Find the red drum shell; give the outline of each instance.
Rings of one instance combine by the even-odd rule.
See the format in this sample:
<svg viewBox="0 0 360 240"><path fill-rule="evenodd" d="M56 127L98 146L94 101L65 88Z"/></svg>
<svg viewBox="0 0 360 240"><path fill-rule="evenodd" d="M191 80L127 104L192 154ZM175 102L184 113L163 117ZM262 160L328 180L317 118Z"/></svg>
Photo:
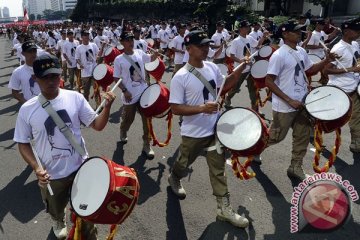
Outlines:
<svg viewBox="0 0 360 240"><path fill-rule="evenodd" d="M164 76L165 68L166 68L164 62L159 58L158 57L155 61L148 63L145 64L145 68L149 73L152 76L158 81L161 81L163 74Z"/></svg>
<svg viewBox="0 0 360 240"><path fill-rule="evenodd" d="M110 66L106 64L99 64L94 68L93 72L93 76L94 78L100 86L102 86L103 89L106 89L107 86L111 85L114 79L113 78L113 71L114 71L113 67Z"/></svg>
<svg viewBox="0 0 360 240"><path fill-rule="evenodd" d="M305 106L306 110L310 116L316 120L321 126L322 130L326 133L331 132L343 126L350 120L352 111L352 101L350 97L341 89L335 86L326 85L328 86L322 86L315 88L306 95L305 100Z"/></svg>
<svg viewBox="0 0 360 240"><path fill-rule="evenodd" d="M217 122L215 132L216 132L216 136L222 145L231 151L241 156L247 157L260 154L265 148L267 144L269 137L269 132L265 122L260 118L256 112L252 110L247 108L238 107L226 111L222 113Z"/></svg>
<svg viewBox="0 0 360 240"><path fill-rule="evenodd" d="M138 200L140 186L134 169L119 165L112 161L104 158L97 157L93 157L86 160L80 167L76 175L71 188L70 201L71 206L75 213L83 219L96 224L121 224L131 213Z"/></svg>
<svg viewBox="0 0 360 240"><path fill-rule="evenodd" d="M169 99L170 93L169 89L163 84L160 81L159 83L155 83L150 85L149 87L145 89L140 98L140 111L147 117L162 117L166 115L170 109Z"/></svg>
<svg viewBox="0 0 360 240"><path fill-rule="evenodd" d="M251 70L251 75L257 88L264 88L266 87L265 80L267 73L268 66L269 62L266 60L259 60L252 65Z"/></svg>
<svg viewBox="0 0 360 240"><path fill-rule="evenodd" d="M105 52L104 61L105 63L111 65L109 64L113 63L116 57L121 54L120 50L114 47L112 47L108 48Z"/></svg>

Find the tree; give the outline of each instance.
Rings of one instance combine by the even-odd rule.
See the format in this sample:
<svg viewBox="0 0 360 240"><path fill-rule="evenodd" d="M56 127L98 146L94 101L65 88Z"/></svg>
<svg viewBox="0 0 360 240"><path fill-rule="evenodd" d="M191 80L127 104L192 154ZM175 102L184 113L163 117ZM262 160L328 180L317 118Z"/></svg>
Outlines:
<svg viewBox="0 0 360 240"><path fill-rule="evenodd" d="M35 19L35 14L30 14L29 16L29 20L32 21L36 20Z"/></svg>
<svg viewBox="0 0 360 240"><path fill-rule="evenodd" d="M40 14L37 15L37 20L41 20L42 19L42 15Z"/></svg>

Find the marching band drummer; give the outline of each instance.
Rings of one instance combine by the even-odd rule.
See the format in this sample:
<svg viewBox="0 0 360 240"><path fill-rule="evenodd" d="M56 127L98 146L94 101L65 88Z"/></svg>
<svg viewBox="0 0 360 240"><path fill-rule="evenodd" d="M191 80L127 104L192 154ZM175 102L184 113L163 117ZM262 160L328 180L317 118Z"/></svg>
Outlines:
<svg viewBox="0 0 360 240"><path fill-rule="evenodd" d="M302 25L299 25L294 22L288 22L280 26L277 34L283 37L284 41L284 45L274 52L270 59L266 78L265 82L269 90L273 92L272 99L273 121L270 128L270 135L268 145L273 145L280 142L286 137L288 131L292 126L293 132L293 143L291 163L287 171L288 176L302 180L306 177L302 167L303 161L310 139L310 131L312 127L308 118L305 113L304 107L302 101L304 97L308 92L308 84L305 73L303 73L303 69L307 73L315 73L324 68L325 65L331 61L330 56L318 63L313 65L305 50L296 44L300 41L301 33L301 29Z"/></svg>
<svg viewBox="0 0 360 240"><path fill-rule="evenodd" d="M352 114L349 123L351 138L350 151L360 153L360 100L357 92L357 88L359 84L359 79L360 67L357 62L355 53L359 50L351 43L360 37L360 17L355 19L346 21L341 24L341 27L343 35L342 39L332 48L331 52L342 57L337 60L342 64L335 62L329 63L325 68L325 73L329 75L329 80L328 85L333 85L338 87L348 93L352 100ZM345 71L342 66L346 67Z"/></svg>
<svg viewBox="0 0 360 240"><path fill-rule="evenodd" d="M65 209L68 202L68 195L77 170L84 161L87 156L84 139L82 138L80 129L81 123L91 127L100 132L106 125L108 121L111 106L115 98L114 94L110 92L103 94L107 101L103 110L98 116L83 96L75 91L60 89L59 87L61 72L61 65L59 61L55 56L49 55L43 55L35 59L33 64L33 68L36 80L40 87L41 93L64 122L69 128L75 139L83 149L86 156L82 156L77 152L57 126L53 120L42 106L37 96L28 101L20 108L16 123L14 137L14 141L18 143L19 151L24 159L33 169L38 179L42 197L47 211L50 215L52 220L52 228L55 235L58 239L64 239L67 235L67 231L65 219ZM93 224L82 220L82 228L83 236L88 240L93 240L97 239L97 231ZM38 155L41 162L45 170L40 167L36 161L35 154ZM30 144L30 138L34 138L34 148L36 152L34 153ZM51 196L49 190L45 187L49 182L54 194Z"/></svg>
<svg viewBox="0 0 360 240"><path fill-rule="evenodd" d="M217 22L217 30L210 39L214 42L210 47L216 51L219 48L228 41L229 41L231 37L232 36L227 33L223 31L224 27L224 23L222 21L218 21L220 22ZM216 64L223 64L225 61L225 52L223 47L223 50L220 55L215 58L214 58L213 62Z"/></svg>
<svg viewBox="0 0 360 240"><path fill-rule="evenodd" d="M174 61L175 67L174 65L173 77L177 71L182 67L184 66L183 61L184 56L185 52L184 40L184 36L186 28L186 26L185 24L181 24L179 30L179 35L176 36L173 40L173 45L172 49L175 53Z"/></svg>
<svg viewBox="0 0 360 240"><path fill-rule="evenodd" d="M122 114L120 128L120 142L127 143L127 133L134 120L136 112L139 108L139 103L141 95L148 86L148 85L145 79L145 73L144 64L153 61L157 58L158 54L157 51L151 55L147 54L139 49L134 49L134 35L130 32L124 31L120 37L120 41L124 48L124 53L116 57L114 61L114 72L113 76L116 83L121 77L122 81L119 86L123 94L121 99L123 104ZM149 159L154 158L154 152L150 146L151 136L150 136L146 118L140 111L143 127L143 148L142 150Z"/></svg>
<svg viewBox="0 0 360 240"><path fill-rule="evenodd" d="M219 106L210 90L215 92L225 80L224 91L225 92L234 86L245 66L241 66L225 79L216 64L203 60L207 57L211 40L207 36L205 32L197 30L189 33L184 39L185 45L189 54L189 67L196 69L198 73L189 72L187 65L180 69L171 80L170 93L170 99L171 109L174 114L183 116L183 122L181 126L181 130L182 142L180 146L180 156L174 164L168 179L172 191L180 198L186 198L186 193L180 179L186 176L188 167L192 164L203 150L215 145L215 137L214 130L216 122L218 118L218 108ZM248 226L249 222L246 218L241 216L234 211L230 204L228 187L225 172L225 154L220 154L215 150L209 149L206 154L207 163L209 168L209 173L212 189L217 201L217 216L220 220L229 222L238 227L244 228ZM203 75L203 81L208 81L212 89L205 87L201 80L194 76L199 74Z"/></svg>

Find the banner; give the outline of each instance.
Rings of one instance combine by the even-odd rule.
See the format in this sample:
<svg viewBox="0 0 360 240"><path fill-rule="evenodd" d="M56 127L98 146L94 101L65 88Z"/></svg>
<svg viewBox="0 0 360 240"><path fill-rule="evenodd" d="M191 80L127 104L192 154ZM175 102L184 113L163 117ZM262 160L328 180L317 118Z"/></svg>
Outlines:
<svg viewBox="0 0 360 240"><path fill-rule="evenodd" d="M6 28L11 27L21 26L36 25L41 25L46 24L49 22L46 20L37 20L33 21L20 21L12 23L4 24Z"/></svg>

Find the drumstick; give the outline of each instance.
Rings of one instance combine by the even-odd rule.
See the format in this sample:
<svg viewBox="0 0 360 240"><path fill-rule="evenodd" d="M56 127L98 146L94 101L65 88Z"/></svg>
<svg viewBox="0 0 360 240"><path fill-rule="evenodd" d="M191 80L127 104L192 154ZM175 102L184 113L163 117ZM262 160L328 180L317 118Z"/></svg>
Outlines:
<svg viewBox="0 0 360 240"><path fill-rule="evenodd" d="M222 91L225 84L225 78L221 85L219 91L215 100L215 102L218 102L220 97L220 95ZM249 60L256 56L258 53L258 51L256 51L256 52L252 54L249 58ZM235 71L241 66L246 63L244 62L240 64L232 71Z"/></svg>
<svg viewBox="0 0 360 240"><path fill-rule="evenodd" d="M348 71L340 61L336 58L335 57L336 62L342 67L345 72L349 72ZM330 50L329 49L321 40L320 43L326 50Z"/></svg>
<svg viewBox="0 0 360 240"><path fill-rule="evenodd" d="M149 49L153 51L158 53L159 55L164 57L165 58L169 58L163 54L162 54L158 52L157 51L157 50L152 48L148 46Z"/></svg>
<svg viewBox="0 0 360 240"><path fill-rule="evenodd" d="M305 104L305 106L312 103L323 99L332 95L330 94L327 95L322 97L314 100Z"/></svg>
<svg viewBox="0 0 360 240"><path fill-rule="evenodd" d="M34 147L33 146L31 139L28 140L31 142L29 142L34 155L37 163L41 171L45 171L44 170L41 163L38 155ZM53 191L50 185L50 183L47 183L47 187L50 194L52 196L54 195Z"/></svg>
<svg viewBox="0 0 360 240"><path fill-rule="evenodd" d="M100 109L104 107L106 102L106 99L104 99L96 110L95 112L97 115L100 111ZM122 81L122 79L119 79L118 81L113 87L110 91L110 92L114 92L115 90L119 85Z"/></svg>

